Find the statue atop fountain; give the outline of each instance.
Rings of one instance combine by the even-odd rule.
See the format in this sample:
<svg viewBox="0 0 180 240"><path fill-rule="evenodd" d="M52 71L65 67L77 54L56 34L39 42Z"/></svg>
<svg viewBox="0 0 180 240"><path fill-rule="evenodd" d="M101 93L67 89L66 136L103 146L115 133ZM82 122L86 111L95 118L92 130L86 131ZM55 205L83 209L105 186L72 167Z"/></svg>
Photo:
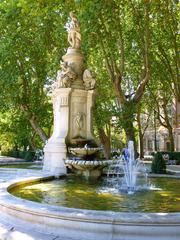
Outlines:
<svg viewBox="0 0 180 240"><path fill-rule="evenodd" d="M54 120L53 133L44 148L44 164L43 168L45 171L49 171L54 175L66 174L66 166L65 159L67 159L68 149L77 146L81 145L81 147L90 142L96 145L92 131L92 109L95 97L95 85L96 81L94 76L90 70L85 68L84 57L80 50L81 40L80 25L76 15L72 12L70 12L70 20L66 25L66 30L67 28L69 46L66 53L60 62L60 68L57 72L57 76L55 81L52 86L52 97ZM97 149L90 151L89 147L85 152L89 154L94 153Z"/></svg>
<svg viewBox="0 0 180 240"><path fill-rule="evenodd" d="M68 41L72 48L80 49L78 48L80 48L81 38L80 29L80 25L75 14L72 12L70 12L70 15L69 13L71 20L69 24L67 24L68 37Z"/></svg>

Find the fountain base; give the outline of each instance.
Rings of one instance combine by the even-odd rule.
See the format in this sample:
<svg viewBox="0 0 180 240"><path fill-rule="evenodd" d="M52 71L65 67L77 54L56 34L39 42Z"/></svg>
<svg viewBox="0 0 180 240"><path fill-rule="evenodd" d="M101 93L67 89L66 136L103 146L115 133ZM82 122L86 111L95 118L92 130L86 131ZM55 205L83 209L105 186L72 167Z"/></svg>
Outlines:
<svg viewBox="0 0 180 240"><path fill-rule="evenodd" d="M65 162L66 166L74 171L77 175L81 175L88 179L91 178L99 178L102 174L103 168L110 164L112 162L109 160L91 160L93 161L85 160L76 160L66 159Z"/></svg>
<svg viewBox="0 0 180 240"><path fill-rule="evenodd" d="M12 175L6 186L1 184L0 190L1 194L0 203L2 216L4 214L11 218L10 222L16 221L14 222L20 221L21 227L23 223L32 230L40 232L52 233L56 234L60 238L77 240L81 239L86 240L98 239L99 240L122 240L126 239L131 240L151 240L155 239L162 240L175 240L179 239L180 233L180 215L178 212L170 213L142 213L102 211L98 211L64 207L60 206L52 206L48 204L44 204L28 201L24 201L24 199L18 198L11 195L6 191L20 186L29 183L42 181L44 176L35 177L31 177L27 178L27 172L25 173L26 179L23 179L23 174L20 179L12 180Z"/></svg>

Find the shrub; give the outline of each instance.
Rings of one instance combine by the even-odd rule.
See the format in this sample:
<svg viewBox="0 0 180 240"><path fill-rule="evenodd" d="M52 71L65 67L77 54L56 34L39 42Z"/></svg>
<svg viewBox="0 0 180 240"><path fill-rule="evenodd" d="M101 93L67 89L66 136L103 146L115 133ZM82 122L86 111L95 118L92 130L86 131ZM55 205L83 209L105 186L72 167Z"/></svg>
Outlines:
<svg viewBox="0 0 180 240"><path fill-rule="evenodd" d="M32 161L34 157L35 153L36 152L30 151L10 151L6 152L2 152L1 155L10 157L19 158L23 159L27 161Z"/></svg>
<svg viewBox="0 0 180 240"><path fill-rule="evenodd" d="M161 155L168 154L169 156L169 160L176 160L176 164L180 164L180 152L173 152L163 151L159 153L163 154Z"/></svg>
<svg viewBox="0 0 180 240"><path fill-rule="evenodd" d="M180 164L180 152L172 152L173 158L175 161L176 159L176 164Z"/></svg>
<svg viewBox="0 0 180 240"><path fill-rule="evenodd" d="M35 152L31 151L27 151L25 154L24 160L25 159L27 161L32 161L35 155Z"/></svg>
<svg viewBox="0 0 180 240"><path fill-rule="evenodd" d="M152 172L152 173L156 173L161 174L166 173L166 165L165 161L162 156L162 153L158 152L155 154L153 161L152 162L151 168Z"/></svg>

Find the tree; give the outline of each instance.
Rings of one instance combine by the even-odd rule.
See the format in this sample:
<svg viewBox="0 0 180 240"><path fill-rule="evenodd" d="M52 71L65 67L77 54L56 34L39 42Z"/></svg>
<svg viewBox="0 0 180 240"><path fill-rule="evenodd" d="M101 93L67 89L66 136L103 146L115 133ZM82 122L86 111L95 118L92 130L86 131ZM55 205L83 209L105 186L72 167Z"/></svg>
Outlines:
<svg viewBox="0 0 180 240"><path fill-rule="evenodd" d="M180 103L180 80L178 70L180 66L179 62L178 49L178 29L179 7L176 1L167 0L165 5L162 1L157 2L154 7L156 14L154 14L154 25L153 38L154 42L153 51L152 77L154 82L156 81L155 86L156 86L153 92L153 99L155 103L157 115L160 124L168 130L171 151L174 151L174 147L173 124L172 119L173 115L171 110L173 105L173 95L176 100ZM162 13L158 15L157 12Z"/></svg>
<svg viewBox="0 0 180 240"><path fill-rule="evenodd" d="M46 141L49 127L52 123L52 112L51 107L47 93L47 88L55 77L55 74L58 67L58 62L64 51L64 43L63 39L65 38L64 24L67 19L66 5L58 1L20 1L4 1L0 3L0 79L1 77L0 86L1 90L0 101L1 106L8 111L11 109L18 109L20 115L22 112L34 131L41 139L44 143ZM64 10L62 14L62 9Z"/></svg>
<svg viewBox="0 0 180 240"><path fill-rule="evenodd" d="M88 37L88 41L90 41L90 48L96 48L96 54L101 56L101 62L106 64L106 69L112 83L116 97L119 103L121 113L124 120L124 129L126 133L127 139L135 141L135 132L133 124L136 112L136 108L142 97L150 76L149 49L150 33L149 28L150 22L149 18L150 10L150 6L149 1L138 3L134 3L134 1L80 1L83 11L87 14L82 16L82 24L86 22L85 33ZM98 20L95 15L98 10Z"/></svg>
<svg viewBox="0 0 180 240"><path fill-rule="evenodd" d="M156 114L158 120L161 126L162 126L168 130L168 135L170 142L170 151L172 151L172 153L175 149L173 131L173 115L172 110L173 102L172 95L171 91L167 92L166 93L165 87L164 89L162 85L159 85L163 88L159 89L157 88L152 94L153 98L151 104L153 107Z"/></svg>
<svg viewBox="0 0 180 240"><path fill-rule="evenodd" d="M138 120L138 128L140 139L143 139L143 131L140 121L140 117L144 111L142 102L144 93L151 99L151 92L145 92L148 84L154 94L158 93L157 89L161 90L163 86L168 86L179 101L180 85L178 70L179 62L177 49L178 41L177 37L178 9L178 3L172 0L164 1L140 0L141 1L127 0L95 0L61 1L57 0L41 1L14 0L16 1L4 1L0 3L0 86L1 90L0 105L4 112L14 111L19 112L28 128L32 128L31 134L32 144L36 141L38 135L44 143L51 130L52 120L52 109L48 95L48 89L56 75L59 60L67 47L67 35L64 27L67 20L69 11L75 10L81 23L82 43L82 51L87 59L87 63L97 75L97 83L99 95L96 107L95 119L99 135L105 143L108 157L110 151L112 132L112 116L119 120L118 126L125 131L127 140L135 140L136 134L135 121Z"/></svg>
<svg viewBox="0 0 180 240"><path fill-rule="evenodd" d="M140 153L139 153L141 160L144 156L144 143L143 138L144 140L144 135L150 123L150 121L153 111L153 109L149 107L147 99L147 94L145 94L144 98L146 97L146 102L143 98L143 101L138 105L137 112L137 116L136 118L138 130L139 141Z"/></svg>
<svg viewBox="0 0 180 240"><path fill-rule="evenodd" d="M0 130L1 142L2 150L5 151L12 149L17 149L15 150L22 148L25 150L29 144L29 141L31 137L32 132L30 127L27 123L27 120L18 112L14 110L15 111L7 111L3 113L0 113Z"/></svg>
<svg viewBox="0 0 180 240"><path fill-rule="evenodd" d="M88 59L88 65L89 67L94 69L94 72L96 76L96 97L95 106L93 110L94 121L95 131L96 132L99 139L104 148L104 154L106 159L109 159L111 154L111 150L112 126L112 118L114 115L114 107L115 97L112 91L111 90L111 84L110 80L106 74L105 66L99 65L100 61L97 61L97 57L101 57L96 55L96 51L91 51L91 58ZM99 72L99 67L101 67L101 72Z"/></svg>
<svg viewBox="0 0 180 240"><path fill-rule="evenodd" d="M153 15L154 21L154 32L153 30L154 48L155 46L153 53L156 59L156 66L162 66L166 74L166 75L162 81L167 83L167 85L172 91L177 100L180 102L180 81L179 70L180 66L178 48L178 39L179 35L178 30L179 16L180 18L179 11L179 5L178 1L168 0L164 3L163 1L157 1L154 6L154 10L155 14Z"/></svg>

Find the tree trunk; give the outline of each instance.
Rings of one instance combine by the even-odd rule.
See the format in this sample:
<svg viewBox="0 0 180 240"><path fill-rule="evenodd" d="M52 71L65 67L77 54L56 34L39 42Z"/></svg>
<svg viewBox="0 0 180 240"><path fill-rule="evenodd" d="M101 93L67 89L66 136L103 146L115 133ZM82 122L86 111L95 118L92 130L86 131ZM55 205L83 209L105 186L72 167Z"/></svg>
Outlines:
<svg viewBox="0 0 180 240"><path fill-rule="evenodd" d="M170 145L170 150L173 151L174 151L175 148L174 143L173 129L171 123L171 121L170 121L167 109L167 103L164 99L164 102L162 106L164 111L165 120L169 135Z"/></svg>
<svg viewBox="0 0 180 240"><path fill-rule="evenodd" d="M28 119L30 120L29 121L31 125L34 130L39 136L41 140L45 143L47 139L47 136L40 126L38 124L35 118L33 117Z"/></svg>
<svg viewBox="0 0 180 240"><path fill-rule="evenodd" d="M47 139L47 135L46 134L43 130L39 125L36 119L35 118L35 117L31 112L28 107L29 106L23 105L21 105L21 109L24 113L26 117L29 121L31 125L31 126L36 133L44 143L45 143Z"/></svg>
<svg viewBox="0 0 180 240"><path fill-rule="evenodd" d="M138 111L137 118L138 130L139 140L140 154L139 152L140 156L139 155L140 159L144 158L144 148L143 137L141 124L140 115L140 111Z"/></svg>
<svg viewBox="0 0 180 240"><path fill-rule="evenodd" d="M106 134L103 128L98 128L98 129L100 140L104 147L104 154L106 159L109 159L111 154L111 150L110 137L106 135Z"/></svg>
<svg viewBox="0 0 180 240"><path fill-rule="evenodd" d="M139 138L140 150L140 154L139 152L140 156L139 154L140 159L144 158L144 145L143 138L142 134L139 134Z"/></svg>
<svg viewBox="0 0 180 240"><path fill-rule="evenodd" d="M174 141L173 131L171 126L169 126L168 129L170 144L170 148L171 152L174 152L175 148Z"/></svg>
<svg viewBox="0 0 180 240"><path fill-rule="evenodd" d="M123 126L126 136L127 143L129 141L133 141L134 143L134 148L136 154L137 152L137 146L135 136L135 130L133 125L134 119L135 109L133 105L132 106L132 102L125 102L127 103L123 104L122 119L123 117Z"/></svg>
<svg viewBox="0 0 180 240"><path fill-rule="evenodd" d="M129 117L126 121L126 128L124 128L126 136L127 142L129 141L133 141L134 143L134 150L136 154L135 154L137 157L137 146L135 138L135 130L133 124L133 119L132 121Z"/></svg>
<svg viewBox="0 0 180 240"><path fill-rule="evenodd" d="M29 142L30 150L36 151L34 150L36 150L36 146L35 141L36 132L34 132Z"/></svg>

